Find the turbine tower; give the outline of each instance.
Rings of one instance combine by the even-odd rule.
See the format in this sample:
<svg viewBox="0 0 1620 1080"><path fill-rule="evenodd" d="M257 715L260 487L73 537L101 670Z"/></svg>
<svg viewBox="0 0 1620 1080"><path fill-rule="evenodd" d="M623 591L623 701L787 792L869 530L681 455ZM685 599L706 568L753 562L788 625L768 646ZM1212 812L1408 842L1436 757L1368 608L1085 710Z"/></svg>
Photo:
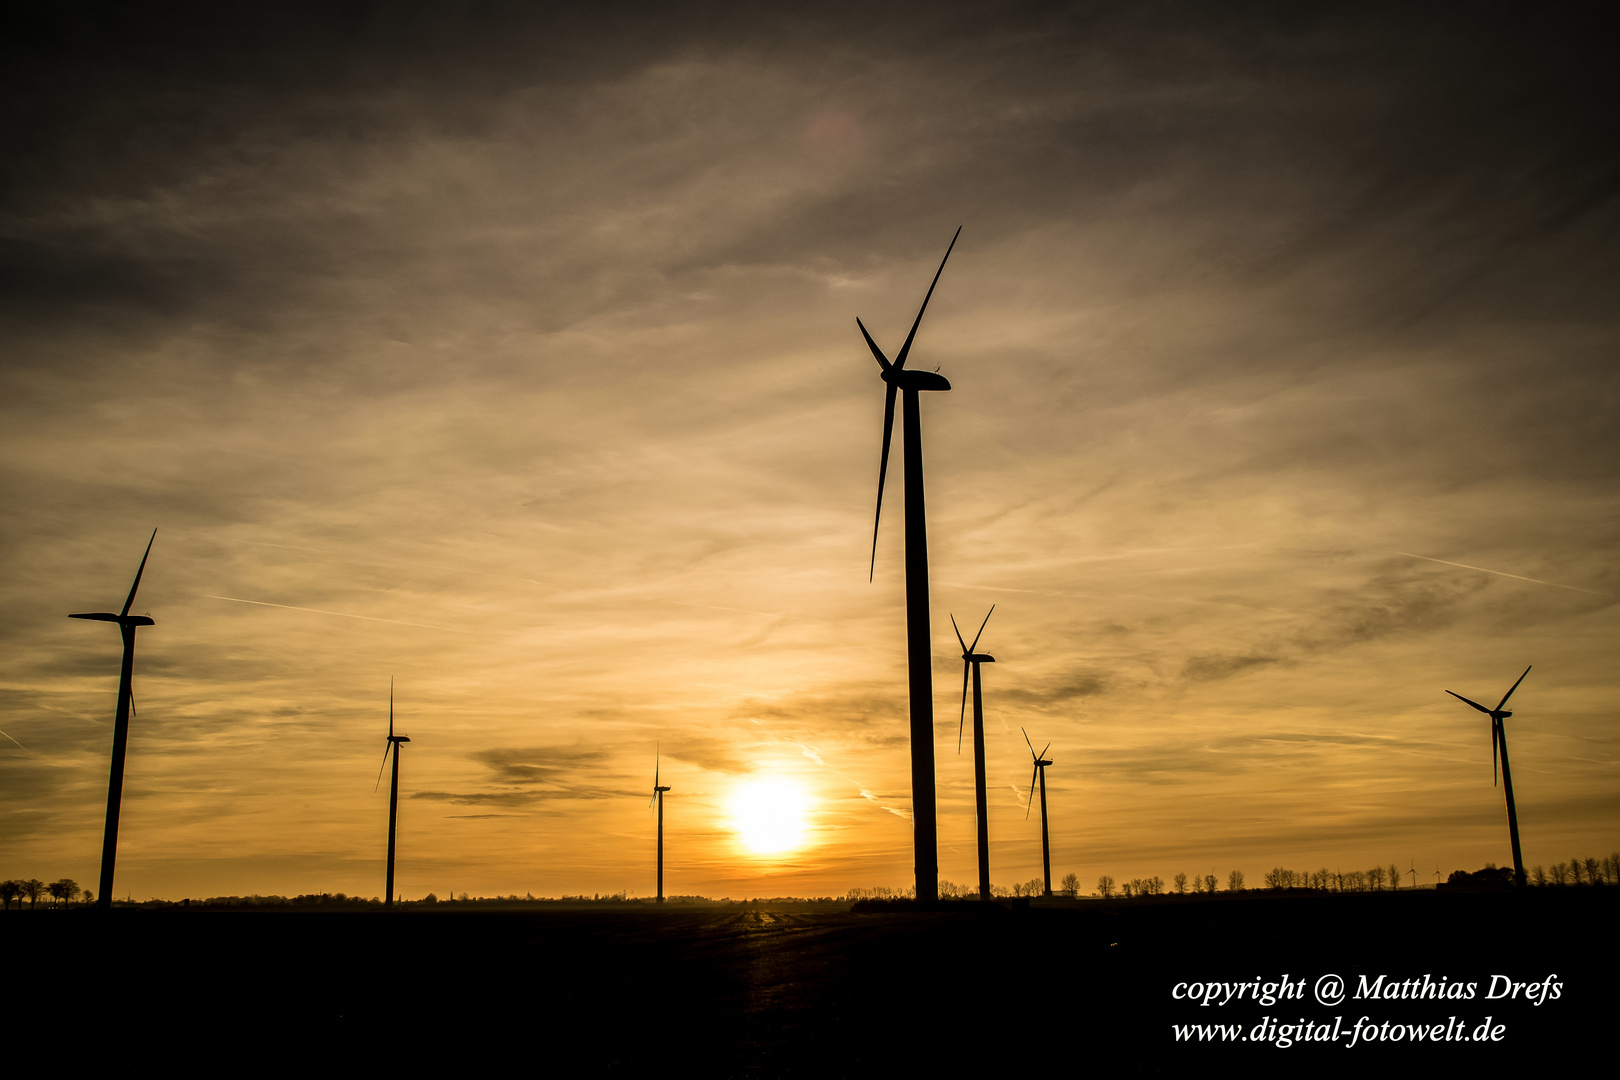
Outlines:
<svg viewBox="0 0 1620 1080"><path fill-rule="evenodd" d="M104 837L97 906L105 911L111 906L121 801L121 794L127 749L129 722L132 705L132 679L135 636L138 627L154 625L154 620L146 616L130 616L130 612L155 535L154 529L123 608L119 613L90 613L70 614L71 618L117 623L122 637L123 653L116 710Z"/></svg>
<svg viewBox="0 0 1620 1080"><path fill-rule="evenodd" d="M1489 709L1469 699L1448 690L1450 694L1491 718L1493 751L1493 787L1495 783L1496 758L1499 752L1502 785L1505 789L1507 813L1514 867L1515 885L1519 888L1526 887L1526 877L1522 860L1517 818L1503 721L1514 714L1503 709L1508 699L1527 675L1531 666L1527 666L1524 672L1503 697L1494 709Z"/></svg>
<svg viewBox="0 0 1620 1080"><path fill-rule="evenodd" d="M980 899L988 902L991 898L987 817L986 768L983 722L983 707L980 664L995 661L993 656L974 652L993 609L993 604L971 646L965 643L952 615L952 624L963 650L964 674L962 705L959 715L959 754L970 677L975 719L974 744L976 825Z"/></svg>
<svg viewBox="0 0 1620 1080"><path fill-rule="evenodd" d="M1050 743L1037 755L1034 750L1025 730L1021 728L1033 758L1033 769L1031 785L1030 803L1032 804L1036 784L1038 780L1042 804L1042 828L1044 891L1043 896L1048 897L1052 896L1050 862L1050 855L1046 787L1044 777L1044 768L1054 763L1045 756L1050 747ZM1026 805L1026 820L1031 809Z"/></svg>
<svg viewBox="0 0 1620 1080"><path fill-rule="evenodd" d="M919 902L938 899L937 837L928 572L919 394L924 391L949 391L949 381L935 372L904 369L925 309L960 231L960 226L949 246L908 335L892 364L857 317L858 327L882 371L880 376L887 386L870 580L875 571L875 554L897 393L903 392L904 431L903 439L906 599L909 687L909 715L914 838L915 897Z"/></svg>
<svg viewBox="0 0 1620 1080"><path fill-rule="evenodd" d="M657 830L657 903L664 903L663 872L664 865L663 812L663 795L672 789L668 786L664 786L659 783L661 764L661 751L657 751L655 758L655 782L649 808L656 802L658 823Z"/></svg>
<svg viewBox="0 0 1620 1080"><path fill-rule="evenodd" d="M394 902L397 808L399 777L399 745L410 741L408 736L394 735L393 681L391 677L389 708L389 728L382 767L387 767L390 753L393 759L389 813L385 906L392 906ZM382 772L380 766L377 782L379 785Z"/></svg>

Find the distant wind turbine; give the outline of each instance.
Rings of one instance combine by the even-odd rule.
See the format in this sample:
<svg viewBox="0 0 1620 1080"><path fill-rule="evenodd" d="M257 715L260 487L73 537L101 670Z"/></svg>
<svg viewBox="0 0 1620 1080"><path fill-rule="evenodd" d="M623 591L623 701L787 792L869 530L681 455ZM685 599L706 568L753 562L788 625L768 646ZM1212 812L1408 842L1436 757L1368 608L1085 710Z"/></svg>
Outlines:
<svg viewBox="0 0 1620 1080"><path fill-rule="evenodd" d="M1526 877L1522 860L1517 818L1503 721L1514 714L1502 708L1529 672L1530 665L1525 670L1494 709L1489 709L1467 698L1448 690L1450 694L1491 718L1493 751L1493 787L1495 782L1496 759L1499 752L1502 784L1505 790L1507 814L1514 865L1515 885L1519 888L1526 887Z"/></svg>
<svg viewBox="0 0 1620 1080"><path fill-rule="evenodd" d="M991 899L987 818L986 763L983 723L983 706L980 665L987 662L994 663L994 657L987 654L977 654L975 650L987 622L994 609L993 604L971 646L964 642L952 615L951 621L962 650L964 665L963 699L959 717L959 754L970 677L975 719L974 743L976 816L980 899L986 902Z"/></svg>
<svg viewBox="0 0 1620 1080"><path fill-rule="evenodd" d="M390 753L393 759L389 813L385 906L390 906L394 903L397 809L399 778L399 752L400 744L411 741L407 736L394 734L393 678L390 679L389 726L383 762L374 789L380 783L383 767L387 767Z"/></svg>
<svg viewBox="0 0 1620 1080"><path fill-rule="evenodd" d="M657 903L662 904L664 900L664 834L663 825L664 819L663 796L672 788L660 784L661 748L655 751L655 782L649 806L656 804L658 813L657 836Z"/></svg>
<svg viewBox="0 0 1620 1080"><path fill-rule="evenodd" d="M1042 836L1043 850L1044 896L1048 897L1052 896L1047 804L1044 768L1054 763L1045 756L1050 747L1050 742L1039 754L1035 753L1025 730L1021 728L1032 755L1033 761L1030 801L1032 803L1036 784L1038 780L1042 804ZM1030 811L1030 805L1026 806L1026 820Z"/></svg>
<svg viewBox="0 0 1620 1080"><path fill-rule="evenodd" d="M902 347L892 364L857 317L858 327L881 369L881 378L887 385L870 579L875 572L875 554L897 393L903 391L904 430L905 560L914 851L915 895L918 902L938 899L937 814L936 808L928 571L919 392L951 390L950 382L938 373L904 369L924 311L961 229L957 229Z"/></svg>
<svg viewBox="0 0 1620 1080"><path fill-rule="evenodd" d="M104 837L97 906L103 910L110 909L116 856L122 787L127 749L129 722L132 705L132 679L135 636L138 627L154 625L154 620L146 616L129 615L155 536L154 529L121 613L73 613L70 618L112 622L118 625L124 645L116 710Z"/></svg>

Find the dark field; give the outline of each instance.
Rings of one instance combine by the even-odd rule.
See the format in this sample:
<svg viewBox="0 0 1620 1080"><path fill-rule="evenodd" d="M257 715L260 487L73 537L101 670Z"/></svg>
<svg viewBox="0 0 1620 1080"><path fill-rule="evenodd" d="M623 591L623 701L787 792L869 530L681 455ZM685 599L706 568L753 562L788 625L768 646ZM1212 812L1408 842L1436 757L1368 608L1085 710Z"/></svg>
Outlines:
<svg viewBox="0 0 1620 1080"><path fill-rule="evenodd" d="M381 912L150 910L9 912L0 917L0 937L12 990L5 1003L9 1065L38 1055L72 1069L110 1063L253 1073L267 1068L457 1070L484 1065L591 1073L655 1070L718 1076L861 1076L876 1070L955 1074L971 1068L1178 1073L1199 1063L1356 1072L1375 1062L1476 1067L1577 1061L1607 1042L1614 1012L1620 888L1536 889L1524 894L1262 895L1063 902L1026 908L955 903L936 910L818 911L736 906L606 907ZM1311 998L1318 975L1344 975L1353 996L1360 976L1478 982L1473 1001L1348 1000L1335 1009ZM1338 1043L1177 1044L1172 1023L1239 1023L1248 1034L1264 1015L1283 1023L1344 1021ZM1454 1015L1471 1030L1489 1014L1504 1028L1499 1042L1346 1044L1355 1019L1443 1024ZM1200 1007L1170 996L1178 981L1278 979L1306 980L1304 1001ZM1538 1006L1519 999L1484 1000L1493 974L1529 984L1556 974L1562 995Z"/></svg>

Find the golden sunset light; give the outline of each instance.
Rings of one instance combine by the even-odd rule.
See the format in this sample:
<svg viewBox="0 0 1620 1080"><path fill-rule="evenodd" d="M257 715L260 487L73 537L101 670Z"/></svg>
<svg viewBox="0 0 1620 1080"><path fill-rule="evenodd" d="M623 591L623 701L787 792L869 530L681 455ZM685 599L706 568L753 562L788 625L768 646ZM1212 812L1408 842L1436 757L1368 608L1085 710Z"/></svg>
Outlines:
<svg viewBox="0 0 1620 1080"><path fill-rule="evenodd" d="M659 768L668 891L688 896L821 896L915 881L911 660L928 669L939 878L977 881L975 759L957 635L982 624L986 820L992 883L1006 888L1043 874L1040 803L1022 730L1046 753L1051 872L1082 881L1327 866L1435 872L1512 863L1491 723L1447 691L1490 704L1531 664L1505 722L1526 865L1610 852L1620 840L1620 478L1613 113L1585 35L1500 11L1454 22L1399 8L1249 9L974 5L781 13L730 4L626 13L474 6L145 16L52 31L11 59L0 201L0 606L0 875L98 880L125 621L140 617L116 867L118 898L385 891L392 762L398 761L396 894L654 895ZM904 378L924 383L918 458L926 461L927 624L908 640L903 396L872 546L890 361L916 329ZM155 528L137 598L117 615Z"/></svg>
<svg viewBox="0 0 1620 1080"><path fill-rule="evenodd" d="M801 784L791 779L776 777L762 777L746 781L737 787L729 801L732 826L745 847L754 854L773 855L795 851L807 843L810 817L813 811L812 800Z"/></svg>

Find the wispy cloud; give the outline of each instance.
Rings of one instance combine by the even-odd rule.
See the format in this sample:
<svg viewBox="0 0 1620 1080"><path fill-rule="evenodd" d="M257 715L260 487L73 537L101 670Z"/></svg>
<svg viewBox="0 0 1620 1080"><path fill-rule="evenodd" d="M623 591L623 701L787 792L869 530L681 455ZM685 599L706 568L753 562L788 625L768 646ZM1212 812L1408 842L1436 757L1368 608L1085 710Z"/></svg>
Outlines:
<svg viewBox="0 0 1620 1080"><path fill-rule="evenodd" d="M1445 565L1457 567L1536 584L1594 595L1605 595L1595 590L1551 582L1497 570L1400 551L1394 553L1407 557Z"/></svg>

